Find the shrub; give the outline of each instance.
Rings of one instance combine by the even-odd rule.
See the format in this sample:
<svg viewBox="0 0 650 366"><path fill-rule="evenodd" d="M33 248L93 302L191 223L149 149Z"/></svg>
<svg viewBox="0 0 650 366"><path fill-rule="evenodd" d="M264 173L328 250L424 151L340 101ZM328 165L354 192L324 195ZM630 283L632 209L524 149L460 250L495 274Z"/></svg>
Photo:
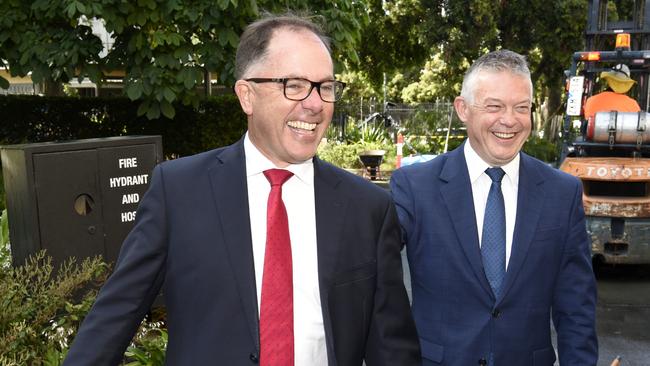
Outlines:
<svg viewBox="0 0 650 366"><path fill-rule="evenodd" d="M364 168L359 157L359 153L366 150L385 150L384 159L380 169L386 171L393 170L395 163L395 148L393 144L389 142L353 142L349 143L333 142L328 142L320 145L318 149L318 157L325 161L342 168L351 169L359 169Z"/></svg>
<svg viewBox="0 0 650 366"><path fill-rule="evenodd" d="M15 144L128 135L162 135L165 156L184 156L230 144L238 140L246 129L246 116L242 112L235 94L224 94L201 101L198 109L181 105L175 106L177 112L174 119L161 118L149 121L145 116L137 116L138 103L125 98L81 98L25 96L0 96L0 113L3 117L0 126L0 144Z"/></svg>
<svg viewBox="0 0 650 366"><path fill-rule="evenodd" d="M5 209L6 205L5 200L6 200L5 195L3 180L2 168L0 166L0 212Z"/></svg>
<svg viewBox="0 0 650 366"><path fill-rule="evenodd" d="M104 281L109 271L107 265L98 258L85 259L79 266L74 259L68 260L55 270L49 257L42 251L28 259L23 266L0 269L0 305L3 309L0 313L0 365L59 365L66 353L69 343L79 324L91 306L96 294L95 286Z"/></svg>
<svg viewBox="0 0 650 366"><path fill-rule="evenodd" d="M125 366L164 366L165 355L168 339L167 331L163 327L163 322L153 322L143 321L140 328L126 352L127 362Z"/></svg>
<svg viewBox="0 0 650 366"><path fill-rule="evenodd" d="M5 209L1 211L0 220L0 272L7 269L11 266L11 256L9 244L9 234L8 223L7 210Z"/></svg>
<svg viewBox="0 0 650 366"><path fill-rule="evenodd" d="M548 163L556 162L558 155L558 149L557 145L550 141L546 139L541 138L534 135L531 135L524 145L523 147L523 151L530 155Z"/></svg>

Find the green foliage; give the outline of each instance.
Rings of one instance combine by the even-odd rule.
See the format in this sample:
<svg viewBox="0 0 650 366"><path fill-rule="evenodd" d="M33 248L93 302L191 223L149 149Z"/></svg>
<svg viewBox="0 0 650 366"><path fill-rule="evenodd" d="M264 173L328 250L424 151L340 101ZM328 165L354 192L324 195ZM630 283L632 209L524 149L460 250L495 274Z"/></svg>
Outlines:
<svg viewBox="0 0 650 366"><path fill-rule="evenodd" d="M564 70L568 67L572 53L584 48L584 32L588 2L581 0L488 1L406 0L390 1L368 0L371 21L365 30L359 48L362 61L360 65L351 64L340 78L354 82L346 95L353 100L374 98L383 102L384 93L390 101L411 103L453 98L459 94L463 76L472 61L489 51L505 47L526 55L530 63L535 91L535 104L546 106L537 126L538 130L550 129L557 120L564 86ZM632 0L608 2L609 7L627 9L626 16L630 15ZM616 19L617 9L610 9L609 15Z"/></svg>
<svg viewBox="0 0 650 366"><path fill-rule="evenodd" d="M413 112L401 119L400 130L405 140L405 145L403 151L405 156L416 154L440 154L452 150L460 144L466 138L466 132L464 126L457 116L452 104L448 102L437 102L420 104L413 108ZM451 128L448 141L447 140L447 130ZM445 151L445 143L447 144Z"/></svg>
<svg viewBox="0 0 650 366"><path fill-rule="evenodd" d="M394 169L395 149L388 131L380 121L371 121L367 123L356 123L354 119L350 118L347 123L345 141L336 141L324 143L319 146L317 154L322 159L342 168L353 169L360 169L364 167L359 158L359 154L363 151L368 150L385 150L384 160L380 168L390 170Z"/></svg>
<svg viewBox="0 0 650 366"><path fill-rule="evenodd" d="M168 339L167 331L163 327L163 322L156 322L150 323L144 320L141 326L133 340L132 344L130 345L125 353L128 361L124 366L163 366L165 361L165 355Z"/></svg>
<svg viewBox="0 0 650 366"><path fill-rule="evenodd" d="M200 98L196 87L202 85L206 72L217 74L221 83L229 86L233 83L234 57L240 34L245 26L260 15L260 9L283 12L287 9L308 10L325 18L337 52L353 62L358 62L355 46L361 37L361 31L369 19L364 3L350 0L316 1L298 0L279 2L272 1L200 0L185 2L178 0L143 0L135 1L113 0L39 0L33 1L5 0L0 8L0 66L10 66L11 76L26 76L29 72L35 82L56 83L67 82L72 79L87 77L95 83L102 83L106 72L117 71L124 72L125 93L130 99L139 101L138 115L145 115L150 119L157 119L162 115L171 119L179 112L178 104L197 106ZM103 46L100 39L93 34L89 18L100 20L115 41L105 58L99 56ZM0 86L8 87L7 81L0 77Z"/></svg>
<svg viewBox="0 0 650 366"><path fill-rule="evenodd" d="M366 123L356 123L353 119L349 119L346 130L346 134L345 138L347 142L352 143L370 144L375 143L384 144L390 142L390 136L388 131L381 120L373 120Z"/></svg>
<svg viewBox="0 0 650 366"><path fill-rule="evenodd" d="M110 269L98 258L86 259L79 266L74 259L70 259L55 270L49 257L42 251L29 258L23 266L5 268L0 271L0 303L3 309L0 313L0 365L59 365L79 324L91 306L97 292L92 288L104 281Z"/></svg>
<svg viewBox="0 0 650 366"><path fill-rule="evenodd" d="M425 35L421 26L427 19L427 13L426 8L432 4L417 0L401 0L393 1L367 0L370 20L363 33L362 41L359 45L359 52L362 60L361 69L376 87L380 86L383 82L384 73L391 75L396 72L404 73L406 69L414 67L418 70L423 61L429 56L429 50L422 40Z"/></svg>
<svg viewBox="0 0 650 366"><path fill-rule="evenodd" d="M5 208L6 204L6 199L4 190L4 186L3 175L1 165L0 167L0 211L1 211ZM2 139L0 136L0 144L2 144Z"/></svg>
<svg viewBox="0 0 650 366"><path fill-rule="evenodd" d="M321 159L339 167L347 169L362 169L363 165L360 160L359 155L362 151L371 150L385 150L384 159L380 169L385 170L393 170L395 162L395 148L392 143L368 142L327 142L319 146L317 155Z"/></svg>
<svg viewBox="0 0 650 366"><path fill-rule="evenodd" d="M448 85L448 82L442 76L444 72L446 65L442 58L442 54L437 54L425 63L418 80L409 84L400 91L400 97L403 102L408 103L432 102L444 95L456 95L460 94L460 84L452 85Z"/></svg>
<svg viewBox="0 0 650 366"><path fill-rule="evenodd" d="M530 155L539 159L545 162L550 163L557 161L558 155L559 150L557 145L553 143L546 139L541 138L534 135L531 135L524 145L523 147L523 151Z"/></svg>
<svg viewBox="0 0 650 366"><path fill-rule="evenodd" d="M11 266L11 257L9 237L8 218L7 209L2 209L0 217L0 271L7 269Z"/></svg>
<svg viewBox="0 0 650 366"><path fill-rule="evenodd" d="M362 166L358 156L359 152L366 150L364 146L359 144L353 144L337 142L329 142L319 146L317 154L319 158L332 164L342 168L361 168Z"/></svg>
<svg viewBox="0 0 650 366"><path fill-rule="evenodd" d="M10 144L129 135L162 135L165 156L184 156L230 144L238 140L246 129L246 119L235 96L228 94L202 101L197 109L181 105L176 106L180 112L172 119L163 118L152 120L137 115L138 104L125 98L76 98L21 96L0 96L0 115L4 116L0 128L0 144Z"/></svg>

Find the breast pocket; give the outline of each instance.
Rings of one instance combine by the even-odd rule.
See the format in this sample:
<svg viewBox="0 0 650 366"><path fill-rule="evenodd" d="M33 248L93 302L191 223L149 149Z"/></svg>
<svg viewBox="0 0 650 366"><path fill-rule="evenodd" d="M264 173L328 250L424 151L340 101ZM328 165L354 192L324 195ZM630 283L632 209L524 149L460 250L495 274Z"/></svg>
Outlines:
<svg viewBox="0 0 650 366"><path fill-rule="evenodd" d="M547 348L533 351L533 366L549 366L553 365L556 359L555 352L553 348Z"/></svg>
<svg viewBox="0 0 650 366"><path fill-rule="evenodd" d="M435 343L427 341L426 339L420 338L420 341L422 357L426 360L429 360L435 363L440 363L443 361L444 351L444 347Z"/></svg>
<svg viewBox="0 0 650 366"><path fill-rule="evenodd" d="M551 228L545 228L536 230L532 240L535 242L547 242L549 241L556 242L560 240L561 236L564 232L561 227L555 227Z"/></svg>

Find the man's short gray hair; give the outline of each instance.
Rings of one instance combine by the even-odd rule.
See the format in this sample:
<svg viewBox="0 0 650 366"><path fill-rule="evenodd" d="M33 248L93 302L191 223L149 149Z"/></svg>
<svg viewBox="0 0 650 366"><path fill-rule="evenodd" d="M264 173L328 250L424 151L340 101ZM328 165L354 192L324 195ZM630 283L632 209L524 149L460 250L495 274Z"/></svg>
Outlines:
<svg viewBox="0 0 650 366"><path fill-rule="evenodd" d="M531 97L532 95L532 83L531 76L527 61L524 56L512 51L506 49L502 49L485 54L480 57L470 66L465 75L462 85L461 96L470 102L473 102L477 77L481 71L496 72L501 72L505 71L525 77L530 81L531 89Z"/></svg>

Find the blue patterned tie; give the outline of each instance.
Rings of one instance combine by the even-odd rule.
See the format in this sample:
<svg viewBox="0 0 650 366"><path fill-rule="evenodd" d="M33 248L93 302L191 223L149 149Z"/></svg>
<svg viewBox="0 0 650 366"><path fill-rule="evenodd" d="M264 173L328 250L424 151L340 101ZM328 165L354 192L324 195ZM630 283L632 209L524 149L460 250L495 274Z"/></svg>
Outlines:
<svg viewBox="0 0 650 366"><path fill-rule="evenodd" d="M501 189L501 182L505 173L502 169L498 168L487 168L486 173L492 180L492 182L487 200L483 224L481 250L484 269L487 278L490 284L494 294L498 297L502 281L504 277L506 268L505 264L506 250L506 229L504 201Z"/></svg>

